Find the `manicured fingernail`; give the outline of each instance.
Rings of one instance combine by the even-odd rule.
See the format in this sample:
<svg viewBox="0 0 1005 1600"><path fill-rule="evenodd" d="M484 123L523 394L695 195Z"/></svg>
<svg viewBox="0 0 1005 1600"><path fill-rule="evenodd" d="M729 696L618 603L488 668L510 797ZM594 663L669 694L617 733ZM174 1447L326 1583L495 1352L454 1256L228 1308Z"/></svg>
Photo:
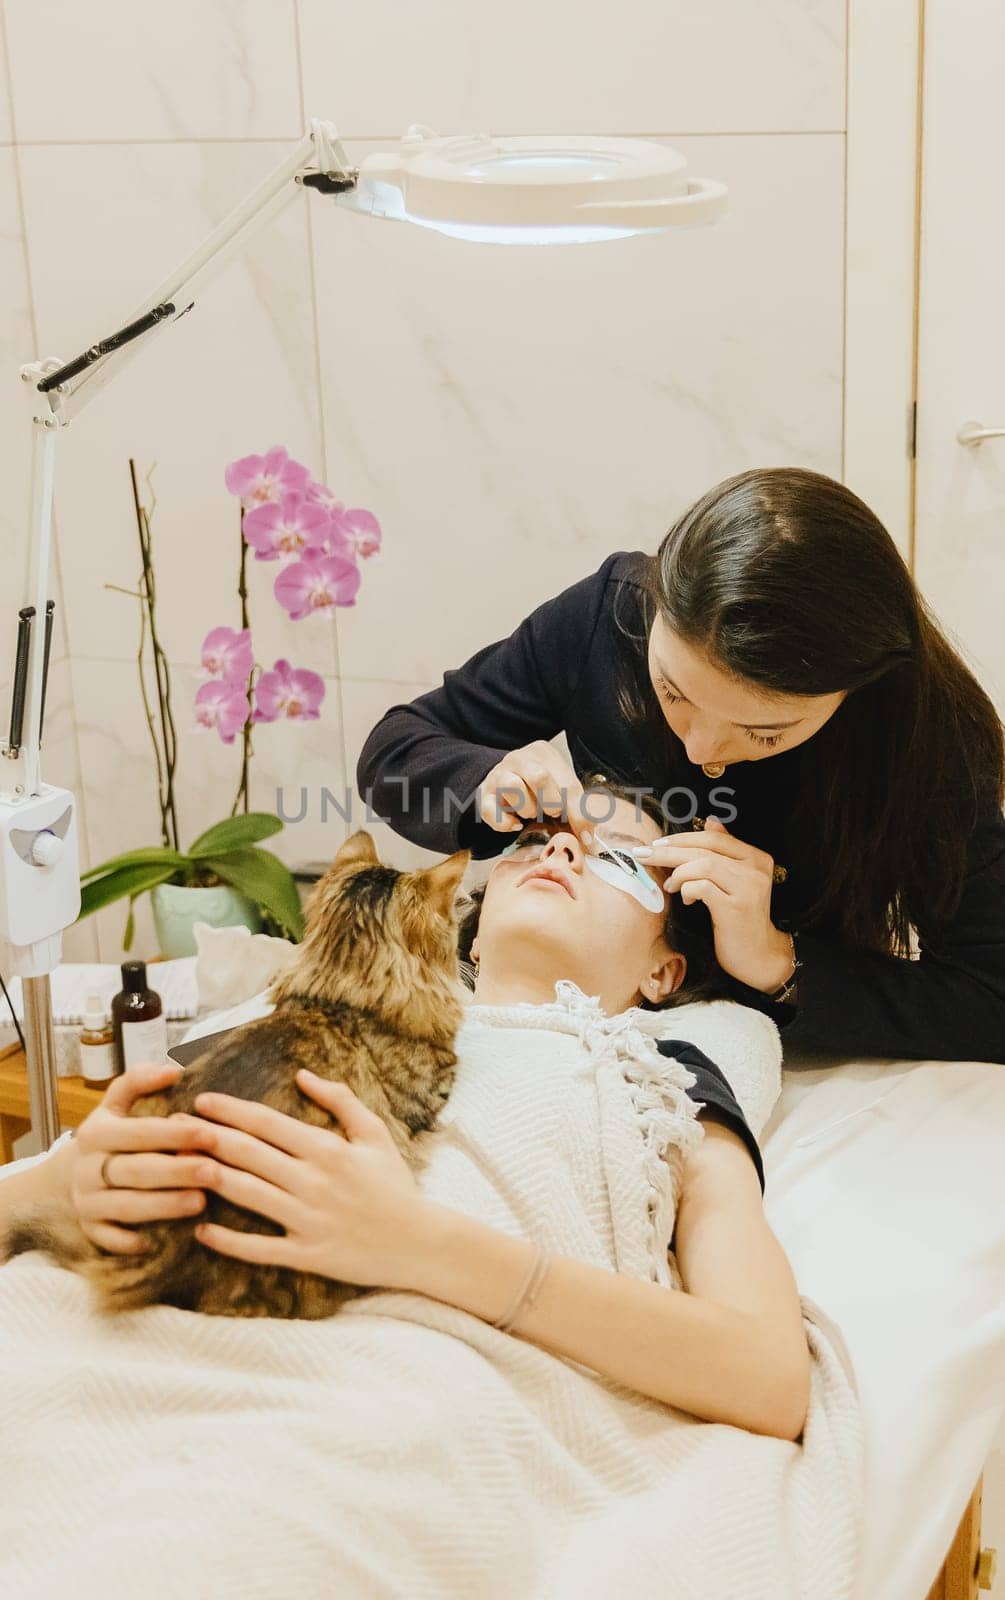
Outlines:
<svg viewBox="0 0 1005 1600"><path fill-rule="evenodd" d="M317 1079L317 1075L309 1069L303 1068L298 1070L297 1076L300 1078L305 1078L313 1080Z"/></svg>
<svg viewBox="0 0 1005 1600"><path fill-rule="evenodd" d="M581 834L581 839L584 844L589 845L593 840L593 835L590 829L584 829Z"/></svg>
<svg viewBox="0 0 1005 1600"><path fill-rule="evenodd" d="M634 855L636 859L647 859L653 855L653 847L641 846L634 849Z"/></svg>

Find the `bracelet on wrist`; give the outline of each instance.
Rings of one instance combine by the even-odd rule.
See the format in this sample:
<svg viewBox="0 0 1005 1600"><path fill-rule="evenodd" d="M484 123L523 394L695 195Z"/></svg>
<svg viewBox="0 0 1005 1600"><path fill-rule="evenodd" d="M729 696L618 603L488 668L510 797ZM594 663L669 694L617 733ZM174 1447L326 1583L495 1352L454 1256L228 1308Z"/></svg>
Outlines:
<svg viewBox="0 0 1005 1600"><path fill-rule="evenodd" d="M803 964L797 955L795 936L790 932L786 932L791 944L791 969L786 979L778 988L767 994L766 998L773 1004L784 1004L791 998L797 987L796 974Z"/></svg>
<svg viewBox="0 0 1005 1600"><path fill-rule="evenodd" d="M538 1247L528 1275L522 1287L506 1312L492 1324L501 1331L508 1332L523 1312L534 1305L551 1263L551 1254L543 1245Z"/></svg>

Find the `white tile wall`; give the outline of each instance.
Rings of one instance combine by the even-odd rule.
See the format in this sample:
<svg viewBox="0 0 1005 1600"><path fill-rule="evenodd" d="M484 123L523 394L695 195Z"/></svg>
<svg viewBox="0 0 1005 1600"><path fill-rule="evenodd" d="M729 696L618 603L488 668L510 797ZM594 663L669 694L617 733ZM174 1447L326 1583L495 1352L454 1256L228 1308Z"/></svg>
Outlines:
<svg viewBox="0 0 1005 1600"><path fill-rule="evenodd" d="M253 803L295 809L301 785L309 789L308 819L290 824L275 848L290 862L328 859L345 829L335 812L320 820L320 790L345 791L366 733L390 703L410 698L617 548L653 547L682 506L717 479L751 464L799 463L837 474L841 470L844 7L842 0L777 0L755 9L734 0L633 0L615 13L568 4L483 11L439 0L422 7L344 7L327 0L184 0L165 11L108 0L72 8L51 0L5 0L14 125L0 112L0 267L9 315L0 336L10 369L36 354L69 356L124 322L156 283L267 173L314 113L334 119L354 159L398 136L410 122L497 132L611 132L659 137L731 187L731 216L719 227L589 249L488 249L419 230L376 226L311 196L301 197L203 292L194 312L153 339L61 436L56 513L69 618L51 771L81 789L85 864L158 837L153 785L135 673L136 604L107 585L133 586L138 568L127 459L154 470L160 630L173 661L183 749L178 797L187 837L231 809L237 754L189 731L190 667L210 626L236 622L237 511L221 480L228 460L283 442L348 504L370 507L384 526L385 550L365 567L359 602L331 623L288 623L270 596L275 565L251 564L251 623L262 662L284 655L323 674L329 691L320 723L259 730ZM115 909L67 935L67 947L116 958L124 916ZM0 413L13 474L24 469L13 380ZM429 859L370 821L390 860ZM153 939L143 912L137 943Z"/></svg>
<svg viewBox="0 0 1005 1600"><path fill-rule="evenodd" d="M339 620L341 669L352 676L433 679L491 639L509 632L530 607L594 569L613 548L653 548L676 515L713 482L746 466L799 462L836 475L840 471L843 140L832 135L728 136L675 140L693 167L731 184L731 216L718 227L591 248L488 247L317 207L313 219L325 426L334 479L363 504L379 506L387 528L388 553L368 576L367 601ZM386 627L393 628L394 652L389 662ZM371 147L348 145L353 160Z"/></svg>
<svg viewBox="0 0 1005 1600"><path fill-rule="evenodd" d="M366 812L366 796L359 793L355 780L356 759L369 732L391 706L409 701L437 685L433 682L393 682L347 678L342 685L346 743L351 759L348 781L352 790L353 825L363 826L373 836L382 858L392 865L408 868L432 864L438 857L395 834L388 826Z"/></svg>
<svg viewBox="0 0 1005 1600"><path fill-rule="evenodd" d="M431 0L411 7L389 0L348 7L325 0L300 0L305 102L309 113L330 118L347 134L397 137L414 120L442 131L597 133L781 132L844 129L844 0L771 0L755 6L747 0L624 0L617 8L571 0L510 0L506 6L474 7L462 0Z"/></svg>
<svg viewBox="0 0 1005 1600"><path fill-rule="evenodd" d="M135 646L129 601L105 585L133 586L138 572L137 538L128 470L131 455L143 477L154 463L158 506L153 525L162 626L168 651L182 659L197 660L202 638L218 622L237 626L238 506L224 487L224 468L232 459L282 443L320 475L323 465L304 205L288 210L204 290L191 313L158 333L74 419L61 435L57 490L64 571L76 600L69 617L70 646L75 657L133 659ZM46 352L66 359L128 320L147 292L274 166L283 148L269 143L35 146L21 151L26 227L41 344ZM281 651L287 634L273 625L284 617L270 593L277 565L253 561L254 609L263 655ZM298 663L328 674L335 670L332 629L304 622L295 634ZM69 234L75 241L71 284L62 240ZM100 203L103 226L95 230L91 216Z"/></svg>
<svg viewBox="0 0 1005 1600"><path fill-rule="evenodd" d="M54 143L64 146L80 141L121 141L267 138L297 138L301 127L294 0L174 0L170 6L136 5L133 0L91 0L85 5L66 4L64 0L5 0L17 136L21 141Z"/></svg>
<svg viewBox="0 0 1005 1600"><path fill-rule="evenodd" d="M4 19L0 15L0 142L7 144L13 140L11 117L9 87L9 77L6 38L6 30L3 24Z"/></svg>

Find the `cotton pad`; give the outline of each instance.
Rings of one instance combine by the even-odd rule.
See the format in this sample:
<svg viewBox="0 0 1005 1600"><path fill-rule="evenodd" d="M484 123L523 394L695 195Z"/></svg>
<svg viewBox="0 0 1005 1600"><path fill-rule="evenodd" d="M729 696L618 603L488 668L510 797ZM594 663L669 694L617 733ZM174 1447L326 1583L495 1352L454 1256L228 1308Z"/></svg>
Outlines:
<svg viewBox="0 0 1005 1600"><path fill-rule="evenodd" d="M649 877L642 868L638 868L636 874L632 874L628 868L619 866L615 862L590 855L585 858L585 867L607 883L636 899L649 912L658 912L664 909L665 901L664 890Z"/></svg>

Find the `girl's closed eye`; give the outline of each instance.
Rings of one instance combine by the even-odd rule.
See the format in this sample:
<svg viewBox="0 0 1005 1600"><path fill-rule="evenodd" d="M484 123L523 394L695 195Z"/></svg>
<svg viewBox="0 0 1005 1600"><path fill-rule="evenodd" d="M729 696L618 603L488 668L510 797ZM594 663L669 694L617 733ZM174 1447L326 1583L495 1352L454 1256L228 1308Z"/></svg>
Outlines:
<svg viewBox="0 0 1005 1600"><path fill-rule="evenodd" d="M500 859L512 856L530 849L542 849L550 840L551 836L550 831L543 829L524 829L500 854Z"/></svg>

